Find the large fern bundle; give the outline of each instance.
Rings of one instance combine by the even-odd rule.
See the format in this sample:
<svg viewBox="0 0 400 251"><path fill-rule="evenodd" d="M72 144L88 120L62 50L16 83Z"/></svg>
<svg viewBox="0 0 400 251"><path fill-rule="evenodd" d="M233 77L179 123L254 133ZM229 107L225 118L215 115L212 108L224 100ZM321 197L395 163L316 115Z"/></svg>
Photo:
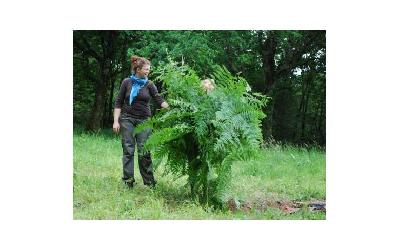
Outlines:
<svg viewBox="0 0 400 251"><path fill-rule="evenodd" d="M262 107L266 104L265 96L249 92L246 80L240 77L231 75L225 67L216 67L213 75L217 88L208 94L200 86L200 79L193 70L186 66L179 66L172 62L156 70L157 78L162 81L166 90L165 96L170 105L170 109L159 113L141 126L136 129L139 131L146 127L150 127L154 130L144 147L152 151L154 163L159 163L161 159L166 159L166 170L180 177L187 175L189 184L193 195L199 195L203 201L221 201L224 189L231 180L231 166L233 161L251 158L262 142L261 121L265 116L262 111Z"/></svg>

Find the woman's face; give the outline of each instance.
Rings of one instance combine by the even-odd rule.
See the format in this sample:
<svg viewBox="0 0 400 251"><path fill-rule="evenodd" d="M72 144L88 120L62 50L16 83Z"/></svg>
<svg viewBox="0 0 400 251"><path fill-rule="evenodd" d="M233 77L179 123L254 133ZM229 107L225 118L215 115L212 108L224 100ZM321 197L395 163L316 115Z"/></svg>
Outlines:
<svg viewBox="0 0 400 251"><path fill-rule="evenodd" d="M150 65L145 65L141 68L138 68L136 72L136 76L139 78L147 78L150 72Z"/></svg>

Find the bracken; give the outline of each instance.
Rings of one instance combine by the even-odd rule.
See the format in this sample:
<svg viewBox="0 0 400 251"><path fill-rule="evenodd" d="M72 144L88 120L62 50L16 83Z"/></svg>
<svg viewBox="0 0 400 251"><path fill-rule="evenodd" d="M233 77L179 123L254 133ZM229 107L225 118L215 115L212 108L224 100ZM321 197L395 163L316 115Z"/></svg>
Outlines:
<svg viewBox="0 0 400 251"><path fill-rule="evenodd" d="M194 71L187 66L179 66L172 61L155 70L154 74L158 75L157 80L163 83L164 94L170 105L170 109L166 111L161 111L152 118L137 128L137 131L152 127L153 131L144 148L152 152L155 169L162 160L166 159L166 172L180 177L188 175L188 182L193 196L197 196L203 202L221 205L225 188L231 181L231 164L237 160L249 160L254 157L262 142L261 121L265 116L261 109L267 104L267 98L261 94L249 92L247 80L239 76L233 76L225 67L215 66L212 76L215 81L216 87L212 92L206 93L200 86L200 79Z"/></svg>

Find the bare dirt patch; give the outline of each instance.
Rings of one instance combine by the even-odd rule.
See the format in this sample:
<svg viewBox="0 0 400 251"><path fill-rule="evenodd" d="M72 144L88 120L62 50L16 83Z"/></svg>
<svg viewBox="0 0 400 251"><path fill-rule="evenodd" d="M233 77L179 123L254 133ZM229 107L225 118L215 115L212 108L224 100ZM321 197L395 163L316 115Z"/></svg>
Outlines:
<svg viewBox="0 0 400 251"><path fill-rule="evenodd" d="M278 208L283 212L287 214L291 214L296 212L303 208L307 208L311 212L326 212L326 202L321 200L302 201L280 200L273 199L269 198L260 198L250 201L240 201L233 199L229 199L227 202L227 206L231 212L235 212L240 211L244 212L248 212L252 210L255 210L263 212L270 208Z"/></svg>

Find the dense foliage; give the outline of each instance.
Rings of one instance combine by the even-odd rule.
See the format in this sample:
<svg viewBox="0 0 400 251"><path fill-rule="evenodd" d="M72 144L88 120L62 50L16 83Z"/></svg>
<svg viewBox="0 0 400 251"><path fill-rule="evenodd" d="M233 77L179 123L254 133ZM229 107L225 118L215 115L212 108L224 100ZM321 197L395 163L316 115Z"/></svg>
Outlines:
<svg viewBox="0 0 400 251"><path fill-rule="evenodd" d="M207 93L200 86L200 79L194 71L186 66L180 66L171 62L156 71L166 90L164 94L172 107L168 111L159 113L136 129L139 131L147 127L153 128L153 133L148 140L145 147L153 152L153 157L160 161L166 157L166 170L178 176L188 176L188 181L193 195L199 195L203 201L222 202L224 189L230 181L232 161L252 158L262 142L261 121L265 116L261 109L266 105L267 98L260 94L250 92L249 85L244 78L230 74L226 68L217 66L214 70L213 77L216 83L216 89Z"/></svg>
<svg viewBox="0 0 400 251"><path fill-rule="evenodd" d="M325 145L326 83L326 42L325 31L245 30L241 31L187 31L74 31L74 124L96 131L102 128L110 128L112 124L112 112L114 100L122 80L129 75L129 56L133 54L149 58L155 68L167 63L167 54L177 61L189 65L202 79L214 70L215 65L222 65L235 75L239 74L247 80L252 89L271 98L271 103L262 111L270 116L263 119L262 130L264 140L274 139L279 141L298 144L314 144ZM159 74L154 73L149 77L154 80ZM161 90L163 86L161 80L156 83Z"/></svg>

